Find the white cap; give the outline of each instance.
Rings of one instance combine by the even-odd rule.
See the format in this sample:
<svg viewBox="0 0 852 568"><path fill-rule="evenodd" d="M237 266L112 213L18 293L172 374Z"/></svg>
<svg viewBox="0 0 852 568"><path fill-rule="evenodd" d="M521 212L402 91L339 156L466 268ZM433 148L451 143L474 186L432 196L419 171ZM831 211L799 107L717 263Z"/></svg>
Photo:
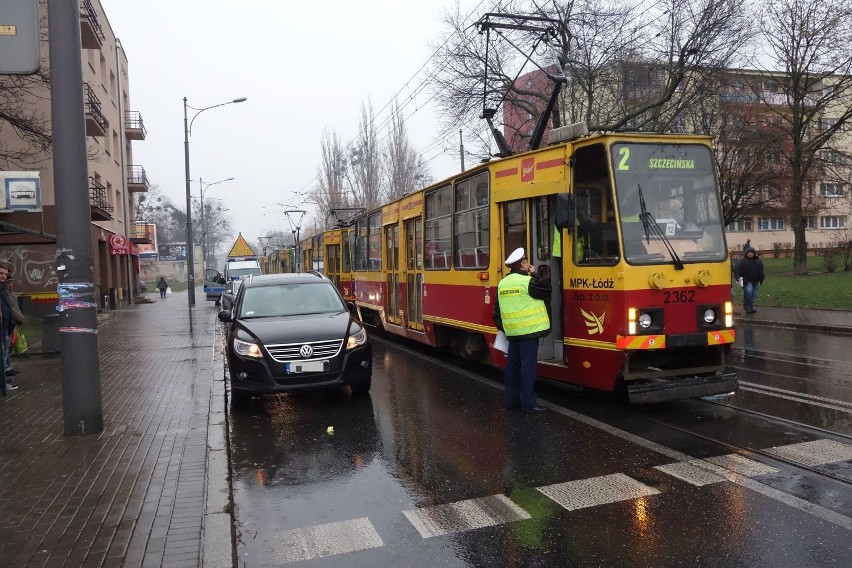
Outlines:
<svg viewBox="0 0 852 568"><path fill-rule="evenodd" d="M506 265L510 266L518 262L525 256L524 249L520 247L516 249L506 258L505 263Z"/></svg>

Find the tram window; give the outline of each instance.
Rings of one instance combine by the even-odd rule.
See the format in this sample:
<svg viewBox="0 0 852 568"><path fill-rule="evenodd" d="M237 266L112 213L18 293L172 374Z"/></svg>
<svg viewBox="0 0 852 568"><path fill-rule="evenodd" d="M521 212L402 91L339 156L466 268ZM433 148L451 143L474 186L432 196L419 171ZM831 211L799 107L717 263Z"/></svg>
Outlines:
<svg viewBox="0 0 852 568"><path fill-rule="evenodd" d="M350 239L353 232L349 231L342 234L341 242L342 246L341 269L342 272L347 273L351 272Z"/></svg>
<svg viewBox="0 0 852 568"><path fill-rule="evenodd" d="M369 216L368 254L368 270L374 271L382 269L382 240L381 213L377 212Z"/></svg>
<svg viewBox="0 0 852 568"><path fill-rule="evenodd" d="M488 212L488 173L484 172L479 175L456 184L455 191L455 213L454 234L455 268L466 269L487 268L489 260L490 222Z"/></svg>
<svg viewBox="0 0 852 568"><path fill-rule="evenodd" d="M363 218L356 223L355 234L354 268L357 271L363 271L367 269L367 240L368 234L367 219Z"/></svg>
<svg viewBox="0 0 852 568"><path fill-rule="evenodd" d="M504 223L503 234L504 250L507 255L512 251L519 247L527 248L526 213L526 204L525 200L516 200L518 201L507 202L504 206Z"/></svg>
<svg viewBox="0 0 852 568"><path fill-rule="evenodd" d="M549 207L547 197L536 198L533 202L535 212L534 237L534 243L538 243L536 254L536 259L543 262L549 260L551 254L553 233Z"/></svg>
<svg viewBox="0 0 852 568"><path fill-rule="evenodd" d="M451 226L453 205L452 200L452 189L449 185L425 195L424 228L425 255L424 264L426 269L449 269L452 265L452 257L451 242L452 230Z"/></svg>

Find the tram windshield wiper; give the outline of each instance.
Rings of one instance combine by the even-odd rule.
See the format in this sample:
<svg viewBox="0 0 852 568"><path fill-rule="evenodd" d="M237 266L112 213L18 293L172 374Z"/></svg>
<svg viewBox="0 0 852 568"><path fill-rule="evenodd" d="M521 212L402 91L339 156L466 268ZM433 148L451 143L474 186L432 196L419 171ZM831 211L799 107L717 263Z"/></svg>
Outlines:
<svg viewBox="0 0 852 568"><path fill-rule="evenodd" d="M670 241L662 230L661 230L652 214L647 210L641 185L637 183L637 188L640 207L640 219L642 222L646 238L646 243L650 243L650 234L653 233L662 240L673 261L676 270L683 270L684 266L683 262L676 252Z"/></svg>

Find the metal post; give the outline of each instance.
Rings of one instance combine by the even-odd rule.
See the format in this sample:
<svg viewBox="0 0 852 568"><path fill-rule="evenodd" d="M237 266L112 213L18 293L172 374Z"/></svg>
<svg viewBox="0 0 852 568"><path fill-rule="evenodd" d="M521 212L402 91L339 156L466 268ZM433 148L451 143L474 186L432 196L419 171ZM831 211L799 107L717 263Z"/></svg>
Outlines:
<svg viewBox="0 0 852 568"><path fill-rule="evenodd" d="M206 263L207 259L206 248L206 227L204 205L204 187L202 178L199 178L200 195L201 213L202 235L201 243L202 249L202 263L203 277L206 281Z"/></svg>
<svg viewBox="0 0 852 568"><path fill-rule="evenodd" d="M64 434L70 436L100 433L103 429L103 419L97 337L97 321L91 234L91 218L84 110L79 6L77 0L48 0L48 29L51 76L51 97L55 207L62 214L57 217L57 246L56 269L58 276L60 353L60 368L63 396Z"/></svg>
<svg viewBox="0 0 852 568"><path fill-rule="evenodd" d="M189 152L189 129L187 113L187 98L183 97L184 106L185 152L186 220L187 261L188 269L188 299L190 319L190 329L192 326L192 308L195 304L194 252L193 249L191 207L190 171Z"/></svg>

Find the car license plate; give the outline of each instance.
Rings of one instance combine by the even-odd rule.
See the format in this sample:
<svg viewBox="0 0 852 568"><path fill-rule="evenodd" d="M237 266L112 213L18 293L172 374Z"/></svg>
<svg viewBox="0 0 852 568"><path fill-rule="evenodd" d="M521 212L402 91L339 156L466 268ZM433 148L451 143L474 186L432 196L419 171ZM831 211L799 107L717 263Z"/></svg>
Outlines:
<svg viewBox="0 0 852 568"><path fill-rule="evenodd" d="M300 362L285 363L285 373L290 374L309 372L324 372L327 361L306 361Z"/></svg>

